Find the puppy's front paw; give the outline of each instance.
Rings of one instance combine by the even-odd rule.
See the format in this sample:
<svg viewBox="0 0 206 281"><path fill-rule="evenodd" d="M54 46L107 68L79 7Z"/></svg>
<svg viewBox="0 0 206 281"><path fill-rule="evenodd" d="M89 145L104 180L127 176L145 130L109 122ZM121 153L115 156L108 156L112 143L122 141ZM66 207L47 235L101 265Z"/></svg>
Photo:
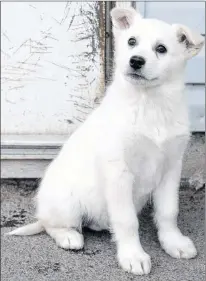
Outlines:
<svg viewBox="0 0 206 281"><path fill-rule="evenodd" d="M142 250L134 252L133 248L131 251L122 251L122 252L118 254L118 258L120 266L126 271L134 274L139 275L149 274L151 269L151 260L149 255Z"/></svg>
<svg viewBox="0 0 206 281"><path fill-rule="evenodd" d="M193 258L197 255L197 251L192 241L189 237L185 236L184 236L180 233L168 233L166 234L161 234L160 237L160 242L162 247L165 251L167 253L171 256L175 258L181 258L188 259Z"/></svg>
<svg viewBox="0 0 206 281"><path fill-rule="evenodd" d="M61 233L61 231L58 236L56 238L57 245L66 250L70 249L71 250L79 250L83 248L84 244L84 242L83 235L78 232L75 230L70 230L66 231Z"/></svg>

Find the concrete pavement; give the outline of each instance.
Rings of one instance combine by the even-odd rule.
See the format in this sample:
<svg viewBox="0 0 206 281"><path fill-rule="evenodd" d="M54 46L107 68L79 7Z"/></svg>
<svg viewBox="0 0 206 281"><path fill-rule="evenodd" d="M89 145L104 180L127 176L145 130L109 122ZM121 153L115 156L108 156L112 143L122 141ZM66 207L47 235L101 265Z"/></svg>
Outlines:
<svg viewBox="0 0 206 281"><path fill-rule="evenodd" d="M177 260L170 257L162 251L157 240L156 231L151 219L151 207L148 205L141 216L141 239L144 249L151 255L152 261L152 270L150 275L141 277L126 273L118 266L115 256L115 245L111 242L109 234L105 232L99 233L85 231L85 246L84 250L78 252L66 251L57 247L50 237L43 233L39 235L27 237L16 237L4 236L3 234L20 225L33 221L34 210L32 202L37 181L28 180L26 181L14 181L3 181L1 185L1 205L2 209L1 214L1 233L2 237L1 244L1 280L4 281L109 281L129 281L134 280L143 281L201 281L205 280L204 236L204 190L203 188L196 191L187 187L182 187L180 193L181 197L181 209L179 219L179 225L184 234L189 235L194 241L199 252L198 257L192 260Z"/></svg>

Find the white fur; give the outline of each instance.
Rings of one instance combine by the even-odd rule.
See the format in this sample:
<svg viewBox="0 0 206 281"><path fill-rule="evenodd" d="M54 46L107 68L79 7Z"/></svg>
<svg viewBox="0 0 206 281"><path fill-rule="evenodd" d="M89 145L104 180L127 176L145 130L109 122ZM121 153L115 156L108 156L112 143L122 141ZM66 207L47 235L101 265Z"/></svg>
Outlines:
<svg viewBox="0 0 206 281"><path fill-rule="evenodd" d="M87 226L95 230L109 229L114 235L117 247L117 256L120 264L124 270L137 274L149 274L151 267L150 257L143 249L140 242L138 232L139 225L137 216L151 194L153 195L155 211L155 219L158 229L158 234L161 245L170 256L177 258L193 258L196 254L196 248L188 237L183 236L177 226L178 204L178 192L183 154L188 141L189 135L188 115L183 93L184 86L183 73L186 61L191 54L196 55L203 45L202 37L183 27L173 26L157 20L144 19L132 9L116 9L111 10L116 45L115 52L115 58L116 62L114 80L108 88L103 102L75 132L66 143L57 157L48 168L40 186L37 196L37 215L38 223L15 230L10 234L17 235L35 234L45 229L48 234L55 239L59 246L68 249L79 249L83 247L82 227ZM141 73L149 80L138 80L126 78L126 73L129 69L129 60L132 55L142 55L147 61ZM160 56L155 53L153 47L157 40L165 44L168 48L168 53ZM133 48L128 47L127 41L130 36L138 36L138 45ZM188 48L184 42L177 42L181 35L180 31L185 34L189 43ZM150 81L153 77L158 79Z"/></svg>

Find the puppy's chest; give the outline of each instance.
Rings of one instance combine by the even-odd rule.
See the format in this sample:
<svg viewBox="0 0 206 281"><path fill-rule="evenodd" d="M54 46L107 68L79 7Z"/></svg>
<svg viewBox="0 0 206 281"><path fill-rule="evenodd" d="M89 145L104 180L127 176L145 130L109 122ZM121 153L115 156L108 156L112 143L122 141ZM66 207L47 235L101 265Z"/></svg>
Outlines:
<svg viewBox="0 0 206 281"><path fill-rule="evenodd" d="M125 143L125 157L128 165L134 174L136 174L139 178L144 177L142 178L152 179L157 176L163 171L165 166L170 166L167 164L177 160L183 153L188 140L188 129L185 123L178 122L175 120L168 120L154 114L153 118L143 117L134 116L133 122L129 129L128 136Z"/></svg>
<svg viewBox="0 0 206 281"><path fill-rule="evenodd" d="M170 120L166 120L170 118L168 118L164 116L157 116L157 114L150 112L147 116L134 112L132 118L131 134L135 137L133 138L138 138L139 135L143 135L153 140L153 142L158 144L160 145L167 139L173 136L174 135L178 134L178 131L183 130L179 127L178 126L178 122L175 122L177 121L172 119Z"/></svg>
<svg viewBox="0 0 206 281"><path fill-rule="evenodd" d="M174 139L178 136L183 135L188 135L188 118L187 109L183 106L179 105L178 109L173 106L156 106L149 104L146 107L144 103L144 106L140 106L131 110L130 116L128 116L129 130L129 134L134 140L139 138L139 135L142 135L152 140L156 144L160 146L169 140Z"/></svg>
<svg viewBox="0 0 206 281"><path fill-rule="evenodd" d="M152 139L146 135L145 134L137 133L139 134L134 134L132 138L129 142L128 140L126 147L125 148L125 159L128 166L132 172L132 173L138 177L145 177L150 178L152 174L153 175L154 175L156 171L156 167L158 166L160 167L163 163L166 156L165 154L165 150L163 144L158 144Z"/></svg>

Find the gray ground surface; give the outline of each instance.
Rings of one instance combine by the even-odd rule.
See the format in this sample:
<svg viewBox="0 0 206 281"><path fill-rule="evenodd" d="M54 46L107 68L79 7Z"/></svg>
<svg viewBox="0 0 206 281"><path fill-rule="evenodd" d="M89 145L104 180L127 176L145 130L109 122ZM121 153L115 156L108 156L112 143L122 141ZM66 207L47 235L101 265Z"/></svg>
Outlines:
<svg viewBox="0 0 206 281"><path fill-rule="evenodd" d="M168 256L161 250L156 236L156 232L151 219L151 207L148 206L144 211L141 217L141 240L145 250L152 256L152 270L149 276L140 277L125 273L120 269L115 258L115 245L110 240L110 235L107 233L97 233L85 231L85 246L84 250L77 252L72 252L66 251L57 247L50 237L45 234L27 237L12 237L3 235L15 227L31 221L35 210L32 208L33 189L36 183L29 181L17 183L13 181L9 182L2 182L1 188L2 216L1 224L2 236L1 247L2 262L1 275L2 281L65 281L117 281L142 280L146 281L150 280L155 281L201 281L205 280L204 254L204 188L196 191L186 188L182 188L180 193L181 203L181 210L179 220L180 227L184 234L189 235L194 241L197 247L199 253L198 257L192 260L176 260Z"/></svg>
<svg viewBox="0 0 206 281"><path fill-rule="evenodd" d="M190 186L196 189L201 188L205 183L206 176L205 169L205 134L203 133L195 133L193 134L192 134L186 151L184 157L182 175L182 177L188 181Z"/></svg>

